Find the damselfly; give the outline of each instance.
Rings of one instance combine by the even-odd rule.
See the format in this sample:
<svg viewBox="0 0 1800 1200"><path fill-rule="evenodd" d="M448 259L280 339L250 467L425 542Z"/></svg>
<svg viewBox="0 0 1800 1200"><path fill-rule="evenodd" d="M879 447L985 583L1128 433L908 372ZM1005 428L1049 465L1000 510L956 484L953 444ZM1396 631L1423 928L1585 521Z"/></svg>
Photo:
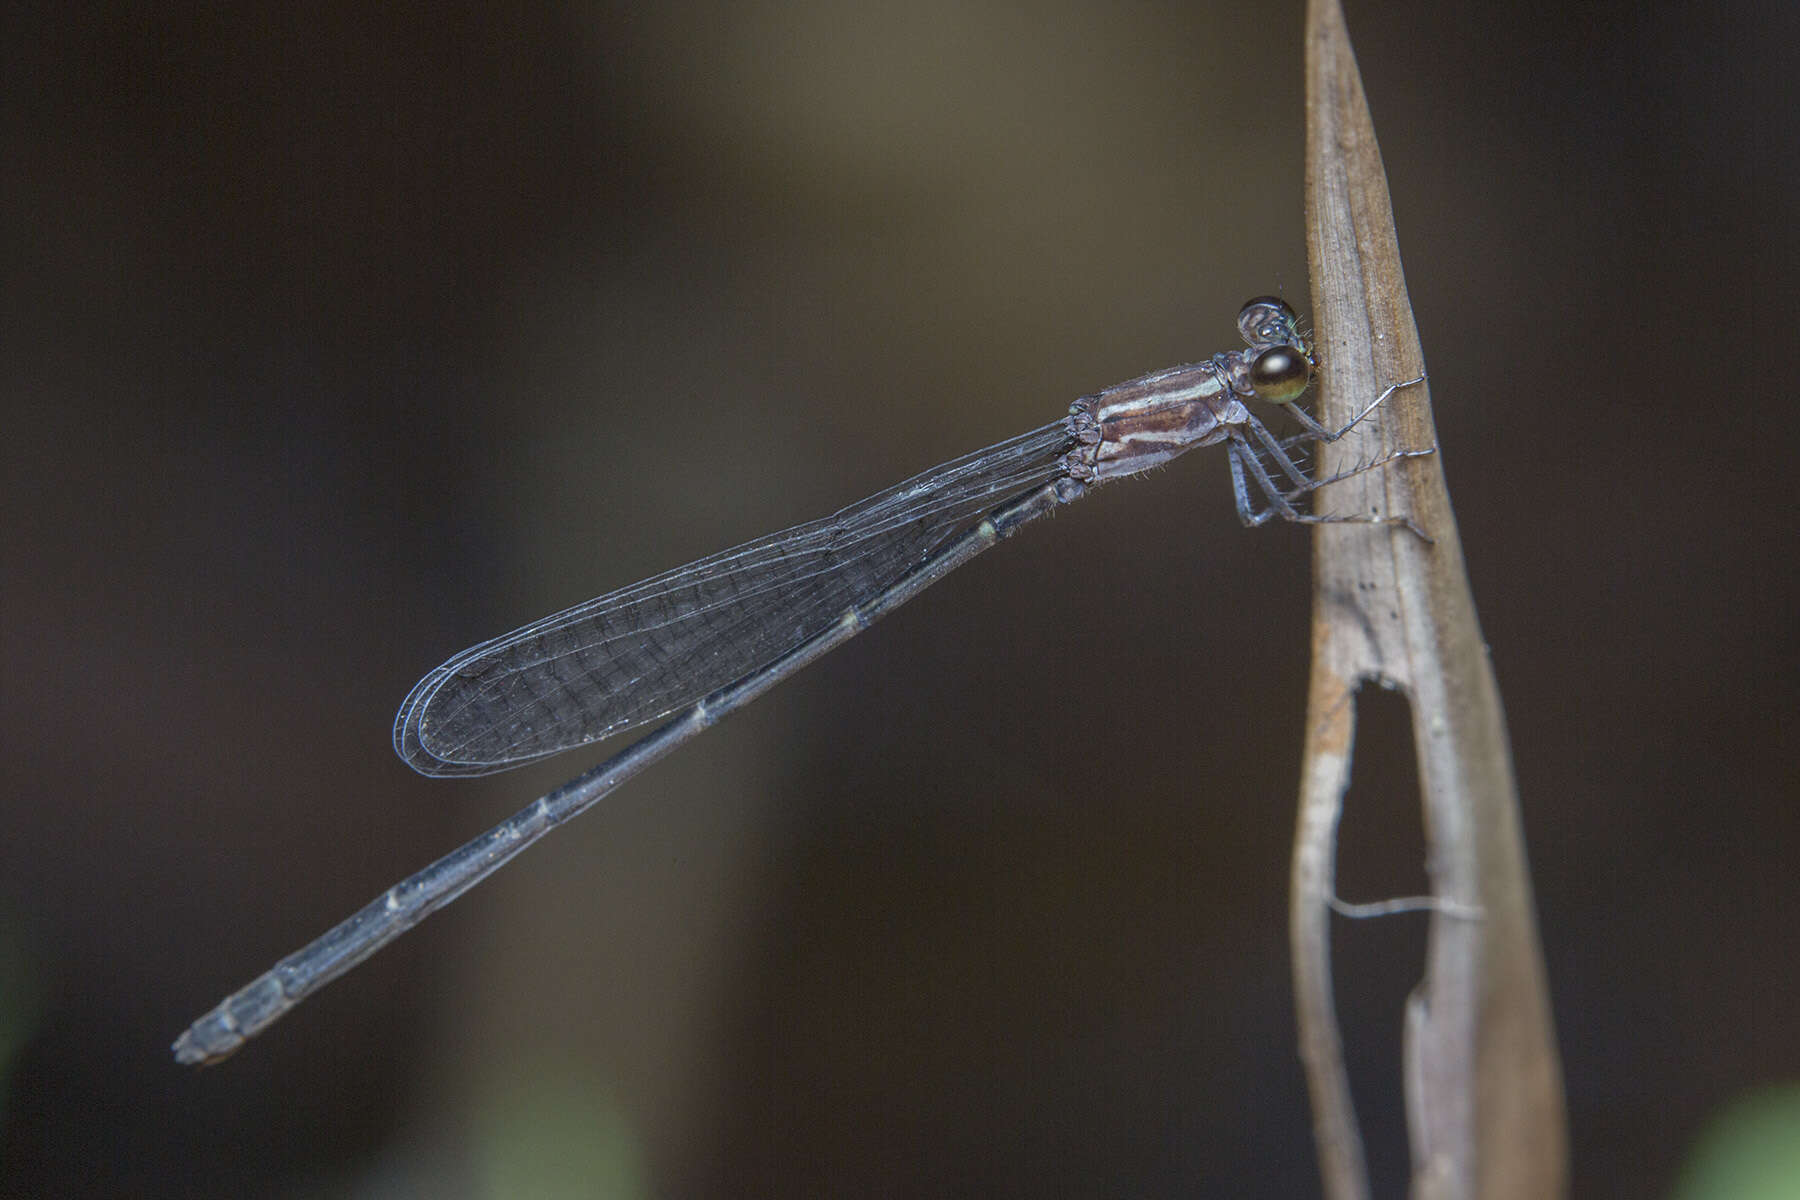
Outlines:
<svg viewBox="0 0 1800 1200"><path fill-rule="evenodd" d="M457 654L419 681L398 711L392 740L399 757L427 776L477 775L512 768L672 714L666 724L385 893L198 1019L173 1045L179 1062L210 1063L227 1056L305 998L495 871L518 852L702 730L857 633L1017 529L1107 481L1156 467L1197 446L1225 445L1238 515L1250 527L1277 517L1294 522L1380 521L1417 530L1408 519L1304 513L1295 503L1330 481L1431 450L1392 453L1327 479L1315 479L1295 458L1297 446L1339 439L1397 390L1389 387L1344 428L1328 431L1295 404L1311 381L1316 362L1291 308L1265 296L1244 304L1237 323L1248 348L1154 373L1076 400L1064 418L950 462L820 520L779 532L587 602ZM1288 407L1304 432L1278 440L1247 407L1252 400Z"/></svg>

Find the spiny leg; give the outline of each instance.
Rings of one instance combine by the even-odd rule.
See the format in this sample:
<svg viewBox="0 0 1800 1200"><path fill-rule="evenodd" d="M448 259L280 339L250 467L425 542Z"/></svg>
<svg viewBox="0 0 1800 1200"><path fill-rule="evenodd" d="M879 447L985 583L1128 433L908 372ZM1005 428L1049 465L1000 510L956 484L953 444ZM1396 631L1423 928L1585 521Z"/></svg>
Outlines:
<svg viewBox="0 0 1800 1200"><path fill-rule="evenodd" d="M1289 411L1301 424L1307 427L1305 432L1282 439L1280 444L1285 451L1295 445L1319 442L1335 442L1353 429L1398 391L1424 383L1428 376L1422 375L1414 379L1390 385L1348 423L1334 432L1326 429L1310 414L1296 404L1289 405Z"/></svg>
<svg viewBox="0 0 1800 1200"><path fill-rule="evenodd" d="M1437 452L1438 447L1434 442L1432 446L1420 449L1397 450L1315 481L1310 481L1306 490L1310 492L1326 486L1384 466L1397 460L1429 456Z"/></svg>
<svg viewBox="0 0 1800 1200"><path fill-rule="evenodd" d="M1299 515L1278 491L1271 491L1272 482L1259 465L1255 468L1259 477L1258 483L1271 501L1271 506L1259 512L1254 509L1247 482L1244 461L1249 452L1240 449L1240 443L1235 439L1227 443L1227 455L1231 472L1235 505L1241 522L1248 527L1260 527L1277 514L1278 509L1274 506L1279 496L1279 502L1285 509L1282 515L1291 519Z"/></svg>
<svg viewBox="0 0 1800 1200"><path fill-rule="evenodd" d="M1294 493L1288 493L1290 497L1310 491L1317 486L1301 467L1294 462L1281 442L1277 441L1262 423L1251 416L1243 425L1281 471L1299 490Z"/></svg>
<svg viewBox="0 0 1800 1200"><path fill-rule="evenodd" d="M1254 445L1238 430L1234 430L1227 447L1233 479L1234 497L1240 519L1246 526L1260 526L1276 515L1295 523L1321 524L1342 523L1380 524L1403 526L1429 544L1435 542L1409 517L1303 513L1293 507L1293 501L1324 486L1380 467L1399 459L1425 456L1436 452L1435 446L1426 449L1397 451L1319 480L1305 478L1291 491L1282 489L1261 462ZM1248 485L1253 480L1270 506L1259 512L1254 509Z"/></svg>

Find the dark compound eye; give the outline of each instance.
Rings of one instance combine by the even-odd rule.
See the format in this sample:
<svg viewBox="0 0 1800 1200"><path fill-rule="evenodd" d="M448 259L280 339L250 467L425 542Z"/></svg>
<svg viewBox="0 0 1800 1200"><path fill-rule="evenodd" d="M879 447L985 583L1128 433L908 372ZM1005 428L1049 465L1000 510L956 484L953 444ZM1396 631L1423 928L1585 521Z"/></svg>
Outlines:
<svg viewBox="0 0 1800 1200"><path fill-rule="evenodd" d="M1296 348L1284 345L1269 348L1258 354L1250 366L1250 378L1253 389L1258 398L1271 403L1286 404L1298 399L1308 386L1313 369L1311 361Z"/></svg>

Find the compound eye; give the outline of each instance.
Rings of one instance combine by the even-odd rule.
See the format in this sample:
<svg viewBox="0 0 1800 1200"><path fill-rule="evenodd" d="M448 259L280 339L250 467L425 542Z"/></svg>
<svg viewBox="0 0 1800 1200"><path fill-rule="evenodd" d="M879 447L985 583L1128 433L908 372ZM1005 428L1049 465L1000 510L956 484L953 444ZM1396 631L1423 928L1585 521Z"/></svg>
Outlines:
<svg viewBox="0 0 1800 1200"><path fill-rule="evenodd" d="M1313 368L1310 359L1294 347L1282 345L1269 348L1259 353L1252 362L1250 369L1250 380L1256 397L1270 403L1287 404L1299 399L1309 384Z"/></svg>
<svg viewBox="0 0 1800 1200"><path fill-rule="evenodd" d="M1252 344L1267 344L1284 340L1292 334L1298 322L1297 314L1279 297L1263 296L1251 299L1242 306L1238 319L1239 330L1246 341Z"/></svg>

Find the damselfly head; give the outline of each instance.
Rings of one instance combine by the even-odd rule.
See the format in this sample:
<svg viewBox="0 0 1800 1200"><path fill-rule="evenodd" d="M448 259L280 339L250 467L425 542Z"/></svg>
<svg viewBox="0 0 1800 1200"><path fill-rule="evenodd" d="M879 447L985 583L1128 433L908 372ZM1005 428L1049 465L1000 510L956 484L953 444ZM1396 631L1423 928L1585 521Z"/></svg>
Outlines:
<svg viewBox="0 0 1800 1200"><path fill-rule="evenodd" d="M1249 383L1257 399L1276 404L1288 404L1299 398L1309 384L1315 365L1307 339L1298 329L1298 317L1286 303L1277 297L1264 296L1251 299L1242 306L1238 320L1240 332L1254 353L1249 369Z"/></svg>
<svg viewBox="0 0 1800 1200"><path fill-rule="evenodd" d="M1300 329L1300 319L1283 299L1270 295L1259 295L1238 310L1238 333L1242 333L1253 354L1249 363L1249 385L1258 398L1274 405L1292 405L1312 380L1312 349Z"/></svg>

